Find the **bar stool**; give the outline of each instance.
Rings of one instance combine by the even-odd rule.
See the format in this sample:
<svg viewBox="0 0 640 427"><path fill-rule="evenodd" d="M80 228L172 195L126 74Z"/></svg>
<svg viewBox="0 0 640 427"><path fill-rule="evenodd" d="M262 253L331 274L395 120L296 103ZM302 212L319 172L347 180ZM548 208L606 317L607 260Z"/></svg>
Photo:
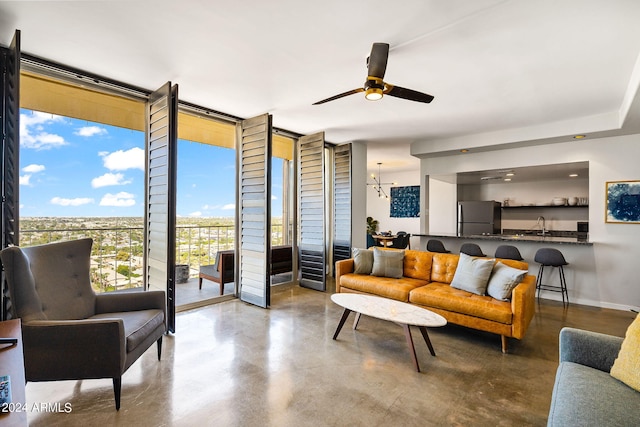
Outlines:
<svg viewBox="0 0 640 427"><path fill-rule="evenodd" d="M564 271L563 266L568 265L568 264L563 255L559 250L552 248L541 248L536 252L534 261L540 263L540 267L536 282L537 296L539 300L541 290L557 292L561 292L562 295L563 305L565 305L565 295L566 297L566 305L569 305L569 300ZM560 286L550 285L546 285L542 283L543 272L545 266L554 267L558 267L560 279Z"/></svg>
<svg viewBox="0 0 640 427"><path fill-rule="evenodd" d="M463 253L470 256L482 257L486 256L478 245L474 243L465 243L461 246L460 251L460 253Z"/></svg>
<svg viewBox="0 0 640 427"><path fill-rule="evenodd" d="M430 239L427 243L426 250L431 252L444 253L450 253L450 251L445 249L444 245L443 245L442 241L434 239Z"/></svg>
<svg viewBox="0 0 640 427"><path fill-rule="evenodd" d="M523 258L520 253L517 247L510 245L499 245L495 252L495 258L509 259L521 261Z"/></svg>

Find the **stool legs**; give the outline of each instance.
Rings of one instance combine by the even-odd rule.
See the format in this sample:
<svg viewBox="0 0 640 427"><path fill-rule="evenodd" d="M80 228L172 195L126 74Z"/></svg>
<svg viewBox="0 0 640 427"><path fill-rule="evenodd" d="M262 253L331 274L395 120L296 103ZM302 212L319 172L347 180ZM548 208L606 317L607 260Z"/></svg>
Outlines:
<svg viewBox="0 0 640 427"><path fill-rule="evenodd" d="M537 278L536 282L537 298L539 299L541 290L560 292L562 296L563 305L569 305L569 300L568 293L564 271L563 266L557 266L559 272L560 282L560 286L548 285L543 284L542 281L544 269L545 265L540 265L540 267ZM564 301L566 296L566 302Z"/></svg>

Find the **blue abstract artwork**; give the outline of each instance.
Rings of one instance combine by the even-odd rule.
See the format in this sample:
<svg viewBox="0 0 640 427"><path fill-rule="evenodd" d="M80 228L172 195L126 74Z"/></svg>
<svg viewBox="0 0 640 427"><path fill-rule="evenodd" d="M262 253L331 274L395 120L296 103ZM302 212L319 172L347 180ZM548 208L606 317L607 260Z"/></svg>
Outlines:
<svg viewBox="0 0 640 427"><path fill-rule="evenodd" d="M640 223L640 181L619 181L615 182L606 182L606 215L605 222L612 223Z"/></svg>
<svg viewBox="0 0 640 427"><path fill-rule="evenodd" d="M390 192L391 196L390 207L390 217L395 218L404 218L419 217L420 207L420 186L405 186L403 187L391 187Z"/></svg>

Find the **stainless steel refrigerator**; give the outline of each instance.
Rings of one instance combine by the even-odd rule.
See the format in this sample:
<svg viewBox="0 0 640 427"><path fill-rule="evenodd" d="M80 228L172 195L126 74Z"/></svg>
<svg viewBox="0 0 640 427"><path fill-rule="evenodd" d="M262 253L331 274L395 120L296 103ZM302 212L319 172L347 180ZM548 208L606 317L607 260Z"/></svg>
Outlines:
<svg viewBox="0 0 640 427"><path fill-rule="evenodd" d="M460 236L496 234L501 234L501 203L494 201L460 201L458 204L458 227L457 234Z"/></svg>

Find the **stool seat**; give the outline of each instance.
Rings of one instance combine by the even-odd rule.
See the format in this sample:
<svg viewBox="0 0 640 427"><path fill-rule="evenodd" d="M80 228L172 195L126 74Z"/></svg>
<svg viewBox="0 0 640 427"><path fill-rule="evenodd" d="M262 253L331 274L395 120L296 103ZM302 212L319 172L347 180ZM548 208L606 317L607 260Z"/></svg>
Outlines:
<svg viewBox="0 0 640 427"><path fill-rule="evenodd" d="M460 253L463 253L470 256L482 257L486 256L478 245L474 243L465 243L461 246L460 251Z"/></svg>
<svg viewBox="0 0 640 427"><path fill-rule="evenodd" d="M432 239L428 240L426 249L430 252L445 253L450 253L450 251L445 249L444 245L443 245L442 241L435 239Z"/></svg>
<svg viewBox="0 0 640 427"><path fill-rule="evenodd" d="M495 258L509 259L521 261L523 258L520 253L517 247L510 245L500 245L495 252Z"/></svg>
<svg viewBox="0 0 640 427"><path fill-rule="evenodd" d="M538 274L536 284L537 296L539 299L541 290L559 292L562 294L563 305L569 305L569 300L564 271L564 266L569 264L565 259L562 253L558 250L554 248L541 248L535 253L534 261L540 264L540 268ZM560 279L560 286L544 284L542 283L544 267L554 267L558 268Z"/></svg>

